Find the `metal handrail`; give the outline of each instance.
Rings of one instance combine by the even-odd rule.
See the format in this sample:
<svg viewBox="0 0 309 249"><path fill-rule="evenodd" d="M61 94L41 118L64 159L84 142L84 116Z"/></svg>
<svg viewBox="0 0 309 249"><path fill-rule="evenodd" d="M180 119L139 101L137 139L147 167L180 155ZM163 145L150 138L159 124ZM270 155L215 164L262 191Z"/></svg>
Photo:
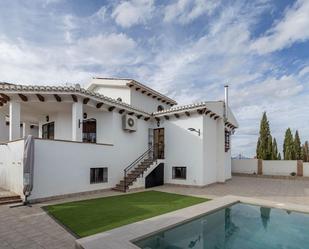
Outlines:
<svg viewBox="0 0 309 249"><path fill-rule="evenodd" d="M126 181L127 173L139 163L140 163L148 154L149 158L154 158L153 152L152 154L153 150L153 146L151 146L151 147L135 160L128 166L124 169L124 190L126 193Z"/></svg>

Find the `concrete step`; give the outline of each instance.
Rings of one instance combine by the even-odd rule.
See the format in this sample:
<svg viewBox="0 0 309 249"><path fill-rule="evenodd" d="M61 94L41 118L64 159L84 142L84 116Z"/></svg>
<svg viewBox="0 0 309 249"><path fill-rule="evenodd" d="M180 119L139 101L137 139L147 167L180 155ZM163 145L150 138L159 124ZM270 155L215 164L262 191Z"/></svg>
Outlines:
<svg viewBox="0 0 309 249"><path fill-rule="evenodd" d="M0 205L4 205L17 203L21 203L22 201L22 200L19 195L17 199L17 197L4 197L6 198L1 197L0 200Z"/></svg>

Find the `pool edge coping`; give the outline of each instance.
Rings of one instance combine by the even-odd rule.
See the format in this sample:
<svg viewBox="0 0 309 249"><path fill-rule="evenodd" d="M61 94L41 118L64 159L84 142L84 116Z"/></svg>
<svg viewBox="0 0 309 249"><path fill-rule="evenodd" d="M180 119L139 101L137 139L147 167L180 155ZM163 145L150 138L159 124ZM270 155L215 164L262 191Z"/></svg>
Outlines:
<svg viewBox="0 0 309 249"><path fill-rule="evenodd" d="M211 213L223 208L237 203L241 203L281 209L304 213L309 213L309 206L289 203L278 202L256 198L229 195L217 198L212 200L164 214L130 224L104 232L93 235L76 240L76 248L81 249L110 249L114 248L131 249L141 249L132 243L133 242L145 238L163 230L165 230L197 218L206 214Z"/></svg>

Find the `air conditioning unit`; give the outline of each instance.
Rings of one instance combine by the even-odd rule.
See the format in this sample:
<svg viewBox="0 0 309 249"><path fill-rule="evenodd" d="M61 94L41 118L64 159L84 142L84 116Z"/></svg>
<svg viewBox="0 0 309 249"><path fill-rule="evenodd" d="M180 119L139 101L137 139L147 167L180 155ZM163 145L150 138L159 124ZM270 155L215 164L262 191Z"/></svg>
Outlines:
<svg viewBox="0 0 309 249"><path fill-rule="evenodd" d="M137 130L137 118L134 116L128 115L124 115L123 118L123 129L127 131L134 132Z"/></svg>

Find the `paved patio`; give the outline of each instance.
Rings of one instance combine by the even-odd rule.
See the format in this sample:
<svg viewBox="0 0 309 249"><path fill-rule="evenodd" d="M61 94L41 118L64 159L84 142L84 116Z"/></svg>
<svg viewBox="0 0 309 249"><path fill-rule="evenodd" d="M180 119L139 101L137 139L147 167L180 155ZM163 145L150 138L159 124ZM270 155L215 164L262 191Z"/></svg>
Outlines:
<svg viewBox="0 0 309 249"><path fill-rule="evenodd" d="M0 249L10 248L25 248L29 249L34 248L74 248L75 244L75 238L45 213L41 208L42 204L37 204L30 207L19 207L11 208L8 206L0 206ZM203 188L194 188L167 186L167 185L154 188L161 191L208 197L214 198L226 195L235 195L265 199L280 202L287 202L305 205L309 205L309 180L295 180L273 179L234 176L233 179L224 184L216 184ZM107 191L103 193L87 196L83 196L76 198L70 198L63 200L55 201L48 203L44 203L44 205L62 202L120 194L119 192Z"/></svg>

